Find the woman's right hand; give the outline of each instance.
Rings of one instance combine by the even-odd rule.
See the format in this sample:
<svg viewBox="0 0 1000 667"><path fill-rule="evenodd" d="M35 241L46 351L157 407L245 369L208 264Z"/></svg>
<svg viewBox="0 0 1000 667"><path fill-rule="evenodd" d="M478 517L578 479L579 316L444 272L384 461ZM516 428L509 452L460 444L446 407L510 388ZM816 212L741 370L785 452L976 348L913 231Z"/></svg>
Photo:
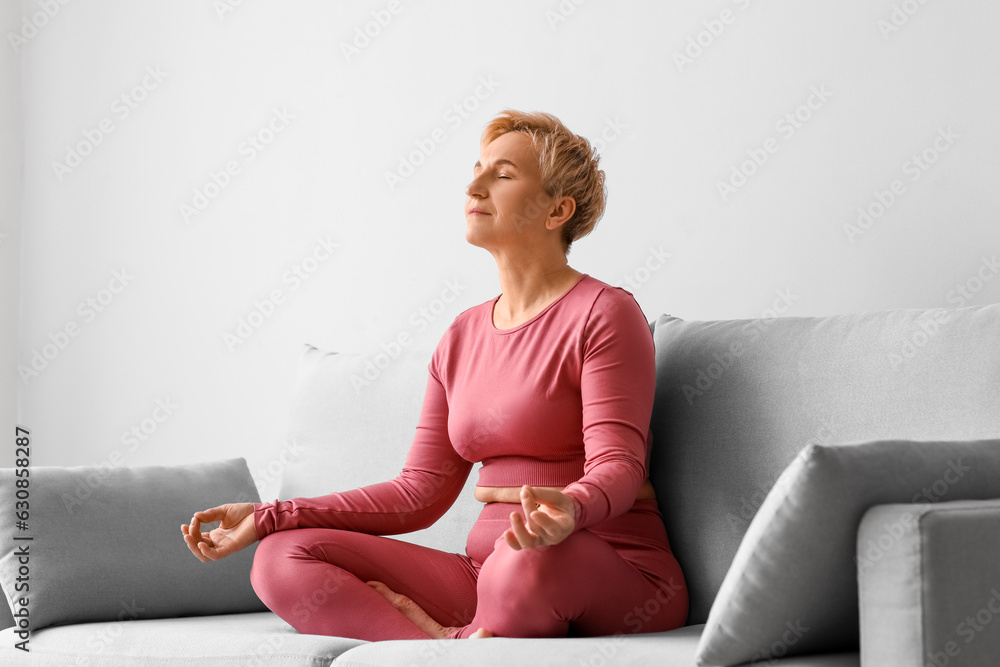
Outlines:
<svg viewBox="0 0 1000 667"><path fill-rule="evenodd" d="M182 524L181 529L185 542L194 555L204 562L218 560L232 554L258 541L253 515L253 503L231 503L194 513L190 525ZM209 523L221 520L220 526L207 533L201 532L201 523Z"/></svg>

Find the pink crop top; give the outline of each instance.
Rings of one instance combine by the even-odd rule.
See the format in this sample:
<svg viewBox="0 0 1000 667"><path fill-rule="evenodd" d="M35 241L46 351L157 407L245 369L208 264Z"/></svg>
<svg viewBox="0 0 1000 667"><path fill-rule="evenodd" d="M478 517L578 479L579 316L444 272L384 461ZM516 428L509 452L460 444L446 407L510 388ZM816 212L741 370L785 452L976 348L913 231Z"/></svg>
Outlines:
<svg viewBox="0 0 1000 667"><path fill-rule="evenodd" d="M254 504L254 521L259 539L274 531L302 527L328 527L378 534L397 534L426 528L440 518L455 501L474 463L482 461L478 486L519 487L523 484L560 487L576 501L576 531L629 511L635 501L637 490L648 474L651 417L655 386L654 344L648 322L631 293L584 274L572 288L531 319L509 330L496 329L491 315L499 296L461 312L443 335L428 364L429 377L415 436L400 475L390 481L324 496Z"/></svg>

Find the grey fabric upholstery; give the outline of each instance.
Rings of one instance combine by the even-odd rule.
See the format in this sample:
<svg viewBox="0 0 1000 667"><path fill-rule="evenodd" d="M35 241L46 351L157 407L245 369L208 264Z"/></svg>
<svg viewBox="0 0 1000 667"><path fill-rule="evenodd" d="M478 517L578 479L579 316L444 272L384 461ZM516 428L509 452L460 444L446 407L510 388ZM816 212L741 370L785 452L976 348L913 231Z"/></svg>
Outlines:
<svg viewBox="0 0 1000 667"><path fill-rule="evenodd" d="M267 610L251 588L249 575L256 544L220 562L205 564L194 558L183 541L180 526L191 519L193 512L228 502L254 502L260 499L244 458L173 466L126 466L33 467L31 471L29 531L21 532L15 526L15 510L14 469L0 469L0 582L8 596L23 597L16 589L21 557L17 550L27 546L30 589L27 599L32 631L56 624L261 611ZM15 541L14 536L32 536L32 541Z"/></svg>
<svg viewBox="0 0 1000 667"><path fill-rule="evenodd" d="M892 504L873 507L862 520L857 539L858 581L861 619L861 653L865 663L882 667L923 667L933 665L956 667L995 664L1000 652L1000 500L981 501L953 501L930 504Z"/></svg>
<svg viewBox="0 0 1000 667"><path fill-rule="evenodd" d="M807 444L891 439L960 440L1000 437L1000 305L943 310L901 310L821 317L686 322L665 314L655 321L657 384L652 424L654 442L651 474L674 553L682 566L692 598L688 623L703 623L751 519L779 474Z"/></svg>
<svg viewBox="0 0 1000 667"><path fill-rule="evenodd" d="M2 630L14 626L14 619L11 610L5 600L4 603L0 605L0 630Z"/></svg>
<svg viewBox="0 0 1000 667"><path fill-rule="evenodd" d="M672 544L687 577L693 606L686 627L670 633L629 637L619 644L612 638L544 640L478 640L470 642L381 642L376 644L298 634L271 613L136 621L51 627L34 634L33 647L53 653L38 664L74 664L77 656L90 656L90 665L329 665L378 665L639 664L692 667L703 623L748 525L781 471L806 444L884 439L965 440L1000 437L1000 348L1000 305L944 311L906 310L820 318L687 322L665 315L651 323L657 348L657 390L652 423L654 447L651 473ZM301 392L295 399L292 434L299 434L286 453L281 496L315 495L386 478L386 469L395 474L411 440L425 386L427 353L394 360L374 387L390 411L356 415L353 429L374 430L382 437L379 457L370 456L359 473L337 466L338 451L323 452L331 434L330 399L344 388L310 398L309 382L322 389L324 377L300 378ZM774 663L784 667L858 667L859 654L850 652L782 658ZM468 519L458 513L459 520L431 541L460 550ZM333 360L318 350L305 360L305 370L321 374L351 360ZM11 629L0 632L0 664L13 655ZM94 632L116 632L113 648L98 650ZM477 507L466 489L462 513ZM234 637L230 645L213 642L219 635Z"/></svg>
<svg viewBox="0 0 1000 667"><path fill-rule="evenodd" d="M312 635L301 635L271 611L252 613L78 624L46 628L32 634L30 656L12 648L14 640L11 628L0 632L0 666L63 667L82 665L93 667L216 667L220 665L250 667L319 667L331 664L342 653L365 642L358 640Z"/></svg>
<svg viewBox="0 0 1000 667"><path fill-rule="evenodd" d="M782 474L751 523L715 600L699 646L698 659L705 665L734 665L787 655L852 650L858 648L858 568L855 563L858 528L864 513L874 505L902 502L1000 498L1000 439L973 441L883 441L808 446Z"/></svg>
<svg viewBox="0 0 1000 667"><path fill-rule="evenodd" d="M0 664L33 667L63 667L82 663L94 667L217 667L221 665L238 665L242 667L378 667L391 666L422 667L508 667L512 665L654 665L658 667L695 667L694 656L702 626L690 626L670 632L635 636L564 639L500 639L465 641L396 641L372 643L314 635L300 635L271 613L257 613L189 618L145 620L122 623L81 624L43 629L34 638L30 663L11 649L11 630L0 631ZM860 667L857 652L793 658L779 661L780 667Z"/></svg>
<svg viewBox="0 0 1000 667"><path fill-rule="evenodd" d="M420 642L416 648L411 643L398 641L364 645L351 650L337 660L336 667L372 667L390 665L449 667L509 667L513 665L592 667L618 665L628 666L695 667L694 652L703 626L698 625L681 628L670 632L632 636L625 638L613 637L559 639L498 639L456 642L452 641ZM787 659L776 662L782 667L860 667L858 653L841 653ZM491 650L482 649L487 641Z"/></svg>

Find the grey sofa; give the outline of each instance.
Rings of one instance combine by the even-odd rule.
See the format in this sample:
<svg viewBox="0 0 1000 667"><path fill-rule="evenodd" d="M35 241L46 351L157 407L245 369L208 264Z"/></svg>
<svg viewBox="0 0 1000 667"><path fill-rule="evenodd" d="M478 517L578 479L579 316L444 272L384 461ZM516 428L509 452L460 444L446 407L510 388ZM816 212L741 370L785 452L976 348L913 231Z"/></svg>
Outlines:
<svg viewBox="0 0 1000 667"><path fill-rule="evenodd" d="M1000 304L948 309L884 311L825 317L787 318L768 313L756 320L686 321L664 314L650 322L656 346L657 377L651 474L673 549L683 568L690 597L688 625L673 632L590 638L367 642L299 634L268 610L220 614L201 608L179 617L154 618L155 613L55 624L31 632L30 655L16 649L16 626L0 631L0 665L571 665L697 665L699 649L705 664L779 664L785 667L1000 665L1000 621L984 622L1000 609L1000 355ZM329 352L305 346L290 417L289 435L267 469L281 476L281 497L316 495L387 479L398 470L418 417L430 352L412 350L381 358ZM399 538L460 552L478 509L471 493L475 471L457 505L431 529ZM0 515L0 574L10 601L11 527ZM191 562L190 568L228 568L232 587L243 587L252 552L228 565ZM171 527L186 520L202 500L191 498L189 511L169 520Z"/></svg>

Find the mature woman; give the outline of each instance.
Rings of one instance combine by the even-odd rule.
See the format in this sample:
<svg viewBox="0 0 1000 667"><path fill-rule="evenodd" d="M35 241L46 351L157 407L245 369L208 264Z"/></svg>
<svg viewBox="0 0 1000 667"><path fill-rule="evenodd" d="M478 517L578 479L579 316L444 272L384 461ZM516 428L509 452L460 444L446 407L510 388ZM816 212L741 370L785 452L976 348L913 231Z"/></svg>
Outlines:
<svg viewBox="0 0 1000 667"><path fill-rule="evenodd" d="M205 562L222 558L260 539L251 573L252 585L265 604L300 632L374 640L423 638L592 636L669 630L685 624L688 602L683 576L672 554L647 474L655 375L653 342L647 320L631 293L571 268L566 260L571 244L592 231L606 207L604 177L591 145L550 114L504 111L487 125L466 195L466 239L492 253L498 265L501 295L458 314L433 353L417 432L400 475L391 481L341 493L269 503L229 504L197 513L181 530L192 553ZM448 553L382 536L423 529L441 517L457 498L474 462L483 462L474 496L485 505L469 535L465 554ZM201 522L222 521L219 528L202 534Z"/></svg>

